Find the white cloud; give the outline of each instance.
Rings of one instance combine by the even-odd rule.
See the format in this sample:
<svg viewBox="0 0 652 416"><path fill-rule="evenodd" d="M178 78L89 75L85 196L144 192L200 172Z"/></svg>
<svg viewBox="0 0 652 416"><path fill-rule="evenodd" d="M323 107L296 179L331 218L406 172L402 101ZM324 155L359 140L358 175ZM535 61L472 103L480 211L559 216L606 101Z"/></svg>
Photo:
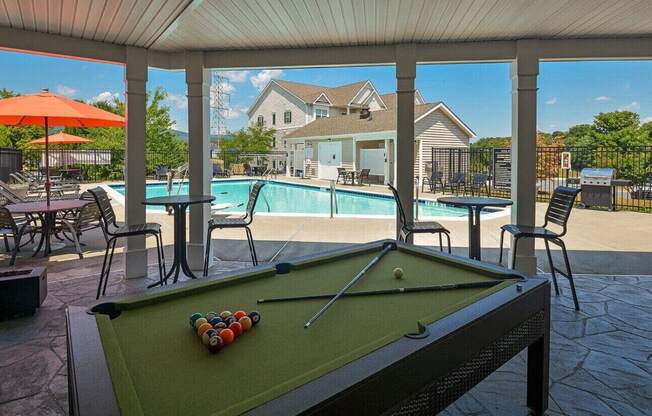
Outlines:
<svg viewBox="0 0 652 416"><path fill-rule="evenodd" d="M60 95L72 97L76 94L78 90L74 88L68 86L62 85L58 85L56 88L56 93Z"/></svg>
<svg viewBox="0 0 652 416"><path fill-rule="evenodd" d="M617 110L621 111L634 111L640 109L640 104L638 101L634 101L630 103L622 106Z"/></svg>
<svg viewBox="0 0 652 416"><path fill-rule="evenodd" d="M595 101L607 101L611 100L611 98L607 96L599 96L594 98Z"/></svg>
<svg viewBox="0 0 652 416"><path fill-rule="evenodd" d="M112 93L108 91L104 91L92 97L91 97L90 101L93 102L101 102L105 101L109 102L113 100L115 98L119 97L118 93Z"/></svg>
<svg viewBox="0 0 652 416"><path fill-rule="evenodd" d="M278 78L282 75L283 71L281 70L262 70L255 75L250 78L252 85L259 90L262 90L268 83L271 79Z"/></svg>
<svg viewBox="0 0 652 416"><path fill-rule="evenodd" d="M553 105L557 103L557 98L555 97L553 97L549 99L546 101L547 106L548 105Z"/></svg>
<svg viewBox="0 0 652 416"><path fill-rule="evenodd" d="M222 82L218 84L222 90L223 93L228 94L235 92L236 88L229 82Z"/></svg>
<svg viewBox="0 0 652 416"><path fill-rule="evenodd" d="M229 108L229 109L222 110L221 112L224 118L229 120L236 119L240 117L241 113L234 109Z"/></svg>
<svg viewBox="0 0 652 416"><path fill-rule="evenodd" d="M229 81L237 83L244 82L247 78L249 71L245 70L243 71L230 71L220 72L220 76L221 75L228 79Z"/></svg>
<svg viewBox="0 0 652 416"><path fill-rule="evenodd" d="M186 109L188 106L187 97L183 95L178 95L169 93L164 101L170 105L173 106L178 109Z"/></svg>
<svg viewBox="0 0 652 416"><path fill-rule="evenodd" d="M647 123L652 122L652 116L649 116L644 118L641 120L642 125L643 124Z"/></svg>

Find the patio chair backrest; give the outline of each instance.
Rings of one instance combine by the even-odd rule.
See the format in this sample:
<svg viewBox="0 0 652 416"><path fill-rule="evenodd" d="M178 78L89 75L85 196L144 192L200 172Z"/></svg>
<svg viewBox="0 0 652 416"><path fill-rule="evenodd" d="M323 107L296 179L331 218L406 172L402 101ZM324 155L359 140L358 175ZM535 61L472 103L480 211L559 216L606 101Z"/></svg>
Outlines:
<svg viewBox="0 0 652 416"><path fill-rule="evenodd" d="M366 168L368 169L362 169L360 175L360 177L368 177L370 173L370 169Z"/></svg>
<svg viewBox="0 0 652 416"><path fill-rule="evenodd" d="M94 201L87 204L80 209L74 223L74 227L78 230L90 225L96 223L101 220L101 213L98 204Z"/></svg>
<svg viewBox="0 0 652 416"><path fill-rule="evenodd" d="M442 180L443 176L443 171L433 171L431 174L430 178L431 182L438 182Z"/></svg>
<svg viewBox="0 0 652 416"><path fill-rule="evenodd" d="M464 183L466 179L466 175L464 173L460 172L455 172L451 180L451 183L455 183L456 184L460 183Z"/></svg>
<svg viewBox="0 0 652 416"><path fill-rule="evenodd" d="M17 231L17 226L14 219L12 215L8 209L4 207L0 207L0 230L11 230L12 234L16 235Z"/></svg>
<svg viewBox="0 0 652 416"><path fill-rule="evenodd" d="M564 187L560 186L555 189L552 196L547 210L545 215L544 228L546 227L548 223L552 223L562 227L564 231L559 235L562 236L566 233L566 226L576 198L581 190L576 188Z"/></svg>
<svg viewBox="0 0 652 416"><path fill-rule="evenodd" d="M396 204L399 215L400 222L405 225L406 223L406 218L404 210L397 190L390 184L387 184L391 191L392 191Z"/></svg>
<svg viewBox="0 0 652 416"><path fill-rule="evenodd" d="M475 173L472 178L472 185L483 185L487 182L488 178L488 175L484 173Z"/></svg>
<svg viewBox="0 0 652 416"><path fill-rule="evenodd" d="M107 194L103 188L100 187L96 187L88 190L93 196L98 207L100 215L105 226L112 225L117 227L115 213L113 209Z"/></svg>
<svg viewBox="0 0 652 416"><path fill-rule="evenodd" d="M253 186L250 193L246 209L246 216L250 221L253 219L254 211L257 201L260 195L261 190L266 183L258 180Z"/></svg>

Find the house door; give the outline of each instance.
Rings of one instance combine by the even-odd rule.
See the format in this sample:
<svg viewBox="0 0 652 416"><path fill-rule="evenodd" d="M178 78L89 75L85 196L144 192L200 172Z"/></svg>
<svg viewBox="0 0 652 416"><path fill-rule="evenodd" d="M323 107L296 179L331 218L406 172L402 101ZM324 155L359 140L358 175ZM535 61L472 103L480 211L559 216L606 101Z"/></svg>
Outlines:
<svg viewBox="0 0 652 416"><path fill-rule="evenodd" d="M337 179L338 174L337 172L337 168L341 167L342 146L342 142L323 142L318 144L318 177L321 179Z"/></svg>

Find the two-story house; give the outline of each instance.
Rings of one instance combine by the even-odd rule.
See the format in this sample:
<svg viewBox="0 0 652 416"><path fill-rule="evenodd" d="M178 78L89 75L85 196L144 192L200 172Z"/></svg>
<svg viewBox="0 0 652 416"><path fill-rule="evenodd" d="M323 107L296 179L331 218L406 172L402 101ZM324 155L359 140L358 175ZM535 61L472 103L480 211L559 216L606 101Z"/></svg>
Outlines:
<svg viewBox="0 0 652 416"><path fill-rule="evenodd" d="M278 168L284 168L287 174L326 179L334 179L337 175L337 168L357 170L369 168L373 178L380 182L394 181L394 158L396 142L396 93L380 95L372 83L367 80L332 88L280 80L271 80L248 110L249 122L275 129L274 150L287 152L285 166L274 166ZM442 102L426 103L420 93L415 91L415 175L422 177L426 174L431 147L467 147L474 132Z"/></svg>

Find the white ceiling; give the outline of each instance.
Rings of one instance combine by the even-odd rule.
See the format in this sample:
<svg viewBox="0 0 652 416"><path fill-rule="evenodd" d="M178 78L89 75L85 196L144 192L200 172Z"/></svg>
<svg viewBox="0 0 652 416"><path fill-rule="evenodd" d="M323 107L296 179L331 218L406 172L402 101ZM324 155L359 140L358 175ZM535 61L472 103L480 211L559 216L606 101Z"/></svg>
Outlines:
<svg viewBox="0 0 652 416"><path fill-rule="evenodd" d="M643 37L652 36L652 0L646 0L115 0L0 0L0 26L103 41L123 45L132 45L167 51L202 49L206 50L390 44L408 42L438 42L522 39L526 38Z"/></svg>

